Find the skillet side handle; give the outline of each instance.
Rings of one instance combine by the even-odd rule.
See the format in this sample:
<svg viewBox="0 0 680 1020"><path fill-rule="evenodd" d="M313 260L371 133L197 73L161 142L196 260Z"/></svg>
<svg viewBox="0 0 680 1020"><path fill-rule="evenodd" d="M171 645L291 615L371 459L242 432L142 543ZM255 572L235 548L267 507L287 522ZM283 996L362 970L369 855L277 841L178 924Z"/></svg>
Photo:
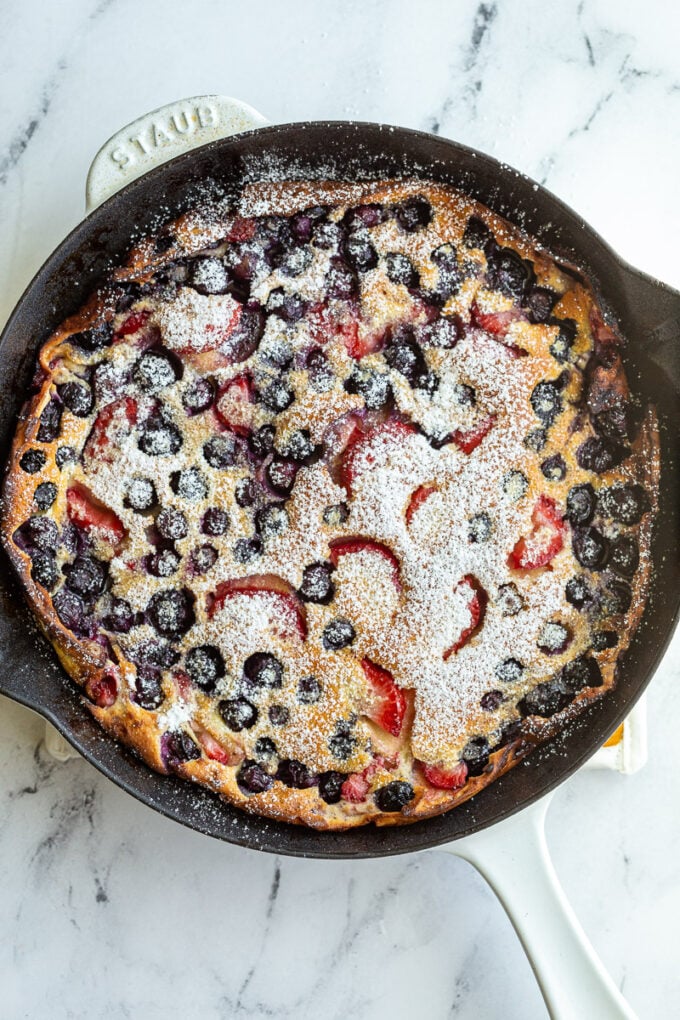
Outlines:
<svg viewBox="0 0 680 1020"><path fill-rule="evenodd" d="M269 123L257 110L239 100L217 95L195 97L169 104L142 116L117 132L103 145L94 158L88 174L86 186L86 207L88 214L125 185L155 167L187 151L215 140L263 126Z"/></svg>
<svg viewBox="0 0 680 1020"><path fill-rule="evenodd" d="M636 1020L636 1015L621 994L589 942L562 890L550 858L545 838L544 821L551 794L530 807L487 829L442 848L472 864L488 882L506 911L527 954L552 1020L581 1020L591 1017L601 1020Z"/></svg>

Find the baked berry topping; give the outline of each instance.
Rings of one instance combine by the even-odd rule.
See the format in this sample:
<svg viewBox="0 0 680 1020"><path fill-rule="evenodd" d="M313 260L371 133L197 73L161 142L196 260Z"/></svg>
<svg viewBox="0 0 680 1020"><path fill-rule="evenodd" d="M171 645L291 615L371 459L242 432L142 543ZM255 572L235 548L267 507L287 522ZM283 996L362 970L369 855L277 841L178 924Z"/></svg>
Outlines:
<svg viewBox="0 0 680 1020"><path fill-rule="evenodd" d="M576 337L577 331L577 327L575 321L571 319L564 319L562 320L553 320L553 324L555 324L559 327L557 335L550 345L550 352L554 359L562 364L569 360L570 353Z"/></svg>
<svg viewBox="0 0 680 1020"><path fill-rule="evenodd" d="M616 647L619 640L618 635L613 631L601 630L593 634L592 641L592 647L594 651L599 652Z"/></svg>
<svg viewBox="0 0 680 1020"><path fill-rule="evenodd" d="M75 415L79 417L87 417L92 411L94 404L94 398L91 388L87 385L74 382L69 382L58 387L58 392L61 399L65 406Z"/></svg>
<svg viewBox="0 0 680 1020"><path fill-rule="evenodd" d="M135 623L135 615L128 601L118 597L112 597L108 612L103 622L107 629L120 633L128 633Z"/></svg>
<svg viewBox="0 0 680 1020"><path fill-rule="evenodd" d="M297 322L304 315L305 305L301 297L295 294L287 293L281 288L276 288L270 292L267 300L266 309L267 313L275 315L279 317L286 322L291 323Z"/></svg>
<svg viewBox="0 0 680 1020"><path fill-rule="evenodd" d="M497 678L502 682L507 684L516 682L520 680L524 671L524 665L516 659L512 658L508 658L496 666L494 671Z"/></svg>
<svg viewBox="0 0 680 1020"><path fill-rule="evenodd" d="M396 205L394 211L399 226L405 231L409 233L422 229L428 225L432 219L433 213L430 203L423 196L414 196Z"/></svg>
<svg viewBox="0 0 680 1020"><path fill-rule="evenodd" d="M191 414L198 414L208 409L214 402L216 390L214 384L209 378L201 377L194 380L188 385L185 388L182 395L182 403L185 409Z"/></svg>
<svg viewBox="0 0 680 1020"><path fill-rule="evenodd" d="M168 419L159 414L149 418L142 426L140 438L138 443L140 450L150 456L168 456L176 454L182 446L183 441L181 433L177 427Z"/></svg>
<svg viewBox="0 0 680 1020"><path fill-rule="evenodd" d="M485 737L479 736L471 739L466 745L462 754L462 760L467 765L468 775L473 776L480 775L488 765L490 749L488 741Z"/></svg>
<svg viewBox="0 0 680 1020"><path fill-rule="evenodd" d="M161 747L161 753L167 767L172 768L201 757L201 750L191 737L183 730L169 732L164 736Z"/></svg>
<svg viewBox="0 0 680 1020"><path fill-rule="evenodd" d="M208 484L205 476L196 466L170 474L170 485L173 492L181 498L190 502L198 502L204 499L208 491Z"/></svg>
<svg viewBox="0 0 680 1020"><path fill-rule="evenodd" d="M309 769L306 765L299 761L292 759L285 759L280 762L276 774L276 778L288 787L298 789L307 789L316 786L318 782L318 775Z"/></svg>
<svg viewBox="0 0 680 1020"><path fill-rule="evenodd" d="M385 406L390 400L392 394L390 381L387 374L378 372L362 365L357 365L348 379L344 383L345 390L349 393L362 395L365 407L370 410L377 410Z"/></svg>
<svg viewBox="0 0 680 1020"><path fill-rule="evenodd" d="M410 783L398 780L387 784L379 789L375 795L375 802L378 808L384 812L400 812L415 796L414 790Z"/></svg>
<svg viewBox="0 0 680 1020"><path fill-rule="evenodd" d="M56 524L51 518L40 516L32 516L14 533L13 537L15 544L32 556L36 552L46 552L52 554L56 552L59 540L59 532Z"/></svg>
<svg viewBox="0 0 680 1020"><path fill-rule="evenodd" d="M341 618L336 618L326 625L323 631L322 638L323 647L328 650L332 650L336 651L347 647L354 642L356 635L354 627L347 619Z"/></svg>
<svg viewBox="0 0 680 1020"><path fill-rule="evenodd" d="M180 555L173 549L166 548L151 554L147 557L146 564L148 572L154 576L168 578L178 571L181 560Z"/></svg>
<svg viewBox="0 0 680 1020"><path fill-rule="evenodd" d="M146 616L154 628L162 635L169 638L176 638L186 633L194 623L193 598L187 590L170 589L156 593L152 598L146 608Z"/></svg>
<svg viewBox="0 0 680 1020"><path fill-rule="evenodd" d="M252 452L258 459L263 460L273 451L276 432L274 425L263 425L249 436L248 444Z"/></svg>
<svg viewBox="0 0 680 1020"><path fill-rule="evenodd" d="M495 244L495 238L492 232L486 224L476 216L473 216L468 219L463 236L463 242L464 246L470 249L491 250Z"/></svg>
<svg viewBox="0 0 680 1020"><path fill-rule="evenodd" d="M271 538L281 534L288 528L289 524L288 514L283 503L270 503L258 509L255 514L255 524L257 532L265 539Z"/></svg>
<svg viewBox="0 0 680 1020"><path fill-rule="evenodd" d="M94 353L111 344L113 336L113 327L111 323L107 322L102 322L91 328L71 335L69 339L70 343L76 346L86 353Z"/></svg>
<svg viewBox="0 0 680 1020"><path fill-rule="evenodd" d="M649 509L649 502L644 489L639 485L616 485L609 488L600 489L598 493L598 506L602 515L620 523L630 526L638 524L643 516Z"/></svg>
<svg viewBox="0 0 680 1020"><path fill-rule="evenodd" d="M565 517L574 525L588 525L595 514L597 499L593 487L587 483L572 487L567 495L566 512Z"/></svg>
<svg viewBox="0 0 680 1020"><path fill-rule="evenodd" d="M190 678L195 685L207 692L213 691L218 680L225 675L225 666L221 651L214 645L201 645L193 648L187 652L185 659L185 668Z"/></svg>
<svg viewBox="0 0 680 1020"><path fill-rule="evenodd" d="M209 544L204 544L193 551L191 555L191 566L196 574L201 575L207 573L214 565L218 558L218 552L215 547Z"/></svg>
<svg viewBox="0 0 680 1020"><path fill-rule="evenodd" d="M485 693L480 700L480 707L485 711L491 712L496 711L505 698L502 691L498 690L492 690Z"/></svg>
<svg viewBox="0 0 680 1020"><path fill-rule="evenodd" d="M237 462L239 449L236 437L232 433L228 432L211 437L203 446L203 457L210 466L218 470L229 468Z"/></svg>
<svg viewBox="0 0 680 1020"><path fill-rule="evenodd" d="M262 544L259 538L254 537L247 539L239 539L235 544L233 548L233 555L235 560L240 563L247 563L258 557L262 554Z"/></svg>
<svg viewBox="0 0 680 1020"><path fill-rule="evenodd" d="M304 704L312 704L318 701L322 692L322 686L319 680L314 676L310 675L302 678L298 683L297 694L298 700Z"/></svg>
<svg viewBox="0 0 680 1020"><path fill-rule="evenodd" d="M34 495L34 501L40 510L46 510L53 505L57 495L57 488L55 484L50 482L44 482L37 485Z"/></svg>
<svg viewBox="0 0 680 1020"><path fill-rule="evenodd" d="M277 688L281 687L283 682L283 667L280 661L270 653L258 652L248 657L244 664L244 674L248 681L256 687Z"/></svg>
<svg viewBox="0 0 680 1020"><path fill-rule="evenodd" d="M637 543L632 537L626 536L621 536L611 543L610 549L609 566L616 573L628 578L632 577L636 571L639 565L639 551Z"/></svg>
<svg viewBox="0 0 680 1020"><path fill-rule="evenodd" d="M51 591L55 588L58 578L58 572L53 553L47 552L35 552L32 556L31 578L47 590Z"/></svg>
<svg viewBox="0 0 680 1020"><path fill-rule="evenodd" d="M166 507L161 510L156 520L156 526L161 536L169 540L174 541L180 540L188 534L189 527L187 519L184 513L176 508Z"/></svg>
<svg viewBox="0 0 680 1020"><path fill-rule="evenodd" d="M79 635L86 634L88 627L88 620L83 600L77 594L63 585L53 597L53 605L59 619L66 628Z"/></svg>
<svg viewBox="0 0 680 1020"><path fill-rule="evenodd" d="M572 536L572 548L574 555L581 566L594 570L602 569L608 560L609 554L609 544L606 538L596 527L575 528Z"/></svg>
<svg viewBox="0 0 680 1020"><path fill-rule="evenodd" d="M540 650L545 654L550 655L562 653L570 643L572 635L569 629L561 623L552 621L545 624L539 635L537 643Z"/></svg>
<svg viewBox="0 0 680 1020"><path fill-rule="evenodd" d="M418 333L418 339L421 344L441 349L453 349L464 334L463 326L458 316L441 315L433 322L419 328ZM471 390L471 386L459 385L458 390ZM456 397L457 401L463 405L469 402ZM474 405L474 400L469 403Z"/></svg>
<svg viewBox="0 0 680 1020"><path fill-rule="evenodd" d="M284 496L288 496L293 489L299 466L295 461L275 457L267 466L265 473L268 482L272 490L279 495Z"/></svg>
<svg viewBox="0 0 680 1020"><path fill-rule="evenodd" d="M303 571L302 580L299 590L299 595L303 601L323 604L327 604L334 598L335 590L331 577L333 566L329 563L318 562L306 566Z"/></svg>
<svg viewBox="0 0 680 1020"><path fill-rule="evenodd" d="M205 534L214 537L221 536L228 530L230 521L227 512L218 507L211 507L206 512L203 517L201 525L201 531Z"/></svg>
<svg viewBox="0 0 680 1020"><path fill-rule="evenodd" d="M135 686L134 701L144 709L149 711L153 711L161 705L164 699L164 694L160 677L157 673L140 667L138 668L135 680Z"/></svg>
<svg viewBox="0 0 680 1020"><path fill-rule="evenodd" d="M308 429L297 429L290 433L284 443L278 448L278 452L285 458L301 463L309 462L316 452L316 447L312 440Z"/></svg>
<svg viewBox="0 0 680 1020"><path fill-rule="evenodd" d="M567 466L565 460L558 452L543 460L540 466L542 473L547 480L553 482L558 482L565 479L567 471Z"/></svg>
<svg viewBox="0 0 680 1020"><path fill-rule="evenodd" d="M288 708L282 705L271 705L268 711L268 718L272 725L277 726L283 726L288 723L290 714Z"/></svg>
<svg viewBox="0 0 680 1020"><path fill-rule="evenodd" d="M246 760L239 769L236 775L237 784L243 793L250 794L256 794L266 792L272 788L275 782L274 777L268 774L257 762Z"/></svg>
<svg viewBox="0 0 680 1020"><path fill-rule="evenodd" d="M574 695L572 691L568 689L560 678L554 678L548 681L539 684L518 703L518 708L522 716L526 717L534 715L544 717L550 717L565 708L573 699Z"/></svg>
<svg viewBox="0 0 680 1020"><path fill-rule="evenodd" d="M528 487L528 480L522 471L516 470L510 470L503 478L502 482L504 495L513 502L517 502L526 494Z"/></svg>
<svg viewBox="0 0 680 1020"><path fill-rule="evenodd" d="M352 732L352 722L347 720L338 720L334 732L328 740L328 748L335 758L344 761L353 753L356 747L357 741Z"/></svg>
<svg viewBox="0 0 680 1020"><path fill-rule="evenodd" d="M384 355L387 364L404 376L412 386L418 388L427 380L427 374L428 370L426 361L410 330L403 330L395 336L385 350Z"/></svg>
<svg viewBox="0 0 680 1020"><path fill-rule="evenodd" d="M531 570L547 566L561 550L563 546L564 525L554 500L542 495L537 502L532 513L533 530L528 539L523 537L519 539L508 558L508 565L514 569Z"/></svg>
<svg viewBox="0 0 680 1020"><path fill-rule="evenodd" d="M256 491L254 481L251 477L246 477L238 480L234 490L234 497L237 504L242 507L246 507L250 506L254 503L256 496Z"/></svg>
<svg viewBox="0 0 680 1020"><path fill-rule="evenodd" d="M582 574L569 579L565 588L565 595L567 602L579 610L592 602L593 595L586 579Z"/></svg>
<svg viewBox="0 0 680 1020"><path fill-rule="evenodd" d="M87 601L93 600L103 591L107 575L107 569L104 563L92 557L86 556L79 556L70 564L66 564L63 569L66 579L66 586Z"/></svg>
<svg viewBox="0 0 680 1020"><path fill-rule="evenodd" d="M320 774L318 778L318 789L319 795L327 804L337 804L341 799L341 794L342 786L346 778L346 774L331 770Z"/></svg>
<svg viewBox="0 0 680 1020"><path fill-rule="evenodd" d="M531 264L527 261L522 259L512 248L497 248L487 256L487 282L493 288L516 300L520 300L523 296L526 289L532 283L534 276Z"/></svg>
<svg viewBox="0 0 680 1020"><path fill-rule="evenodd" d="M533 323L545 323L549 321L554 306L560 296L548 287L533 286L527 292L524 303L527 309L529 321Z"/></svg>
<svg viewBox="0 0 680 1020"><path fill-rule="evenodd" d="M524 602L515 584L511 582L499 586L496 602L503 616L516 616L524 607Z"/></svg>
<svg viewBox="0 0 680 1020"><path fill-rule="evenodd" d="M39 472L45 466L46 460L46 456L44 452L34 449L30 449L22 455L19 463L22 470L27 473L32 474Z"/></svg>
<svg viewBox="0 0 680 1020"><path fill-rule="evenodd" d="M138 387L144 392L150 394L156 394L176 381L179 376L179 372L173 359L162 351L147 351L140 357L133 370L133 377Z"/></svg>
<svg viewBox="0 0 680 1020"><path fill-rule="evenodd" d="M275 743L270 737L260 737L255 743L253 751L257 761L271 767L277 757L278 751Z"/></svg>
<svg viewBox="0 0 680 1020"><path fill-rule="evenodd" d="M74 461L76 456L75 450L69 446L59 446L56 452L55 459L57 467L61 470L64 466L66 464Z"/></svg>
<svg viewBox="0 0 680 1020"><path fill-rule="evenodd" d="M243 696L233 699L221 701L218 706L219 714L226 725L234 732L240 732L245 729L250 729L255 725L258 715L258 709Z"/></svg>
<svg viewBox="0 0 680 1020"><path fill-rule="evenodd" d="M490 539L493 527L491 519L486 512L481 512L470 518L468 522L468 541L473 544L486 542Z"/></svg>
<svg viewBox="0 0 680 1020"><path fill-rule="evenodd" d="M528 433L524 440L524 445L529 449L535 452L541 452L545 446L547 441L547 434L545 430L538 428Z"/></svg>
<svg viewBox="0 0 680 1020"><path fill-rule="evenodd" d="M141 513L151 510L157 505L158 499L155 487L151 479L137 476L132 478L127 488L127 492L123 502L124 506Z"/></svg>
<svg viewBox="0 0 680 1020"><path fill-rule="evenodd" d="M385 268L386 274L389 280L396 285L401 285L412 289L418 287L419 283L419 275L410 259L404 254L397 252L392 252L385 255Z"/></svg>
<svg viewBox="0 0 680 1020"><path fill-rule="evenodd" d="M279 378L270 383L259 395L261 402L270 410L276 413L284 412L295 400L295 393L284 380L283 378Z"/></svg>
<svg viewBox="0 0 680 1020"><path fill-rule="evenodd" d="M592 436L579 446L576 452L577 462L582 469L601 474L616 466L626 458L629 452L627 448L619 446L606 438L598 436Z"/></svg>
<svg viewBox="0 0 680 1020"><path fill-rule="evenodd" d="M628 612L632 603L632 591L629 584L619 578L613 577L606 578L606 585L600 596L601 598L602 609L605 615L620 615Z"/></svg>
<svg viewBox="0 0 680 1020"><path fill-rule="evenodd" d="M544 381L537 384L531 395L531 403L535 414L545 425L550 426L562 409L562 400L560 392L560 387L556 381Z"/></svg>

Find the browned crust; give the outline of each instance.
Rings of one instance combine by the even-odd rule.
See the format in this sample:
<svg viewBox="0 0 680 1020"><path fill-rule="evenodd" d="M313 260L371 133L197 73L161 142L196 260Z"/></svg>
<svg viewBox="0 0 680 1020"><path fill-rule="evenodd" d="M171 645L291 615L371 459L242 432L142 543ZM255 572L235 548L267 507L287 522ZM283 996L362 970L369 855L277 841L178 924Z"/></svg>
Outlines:
<svg viewBox="0 0 680 1020"><path fill-rule="evenodd" d="M551 738L595 700L605 695L614 686L617 660L627 648L643 614L651 577L651 532L657 509L660 462L658 428L654 411L649 408L630 457L620 468L601 477L606 481L633 480L641 482L651 496L652 508L639 525L640 567L632 584L633 600L629 613L612 621L621 637L618 648L597 654L604 681L600 688L583 690L567 708L548 719L530 717L522 721L519 738L495 751L482 775L469 778L465 786L456 791L436 790L416 774L414 778L415 798L398 814L380 812L372 802L356 805L346 803L330 806L321 801L315 789L294 790L277 783L270 792L245 796L235 781L235 769L205 758L178 767L178 774L216 791L241 809L265 816L327 830L345 829L373 822L381 825L402 824L432 817L463 803L510 769L538 745ZM43 632L53 645L66 672L88 693L104 675L115 674L120 682L135 670L130 662L111 662L99 644L76 638L57 618L49 594L31 579L31 559L12 540L13 533L31 513L32 490L19 466L20 457L34 443L41 411L49 399L60 347L70 335L112 315L103 297L95 296L81 311L61 325L39 352L42 385L22 410L7 469L3 492L2 543L21 581L30 606ZM91 712L111 735L134 748L149 766L164 773L157 734L146 712L124 695L109 709L86 702ZM515 248L522 256L545 262L547 257L515 228L477 204L464 199L466 208L487 221L504 243ZM144 242L132 253L128 266L115 274L118 279L148 277L158 265L179 252L175 249L157 257L150 242ZM173 225L181 253L198 250L205 244L205 232L188 216ZM352 186L344 190L367 201L396 196L391 184L365 187ZM596 382L627 394L628 386L618 352L604 382ZM62 500L64 495L54 460L54 444L40 444L51 455L39 478L55 482ZM309 204L309 193L302 189L302 199L281 199L288 212ZM331 199L337 194L337 187L319 187ZM73 445L80 447L84 436L73 434ZM609 331L612 344L618 345L619 339ZM118 689L124 692L126 684L119 682ZM398 193L408 193L408 188L399 188ZM417 190L426 190L421 181Z"/></svg>

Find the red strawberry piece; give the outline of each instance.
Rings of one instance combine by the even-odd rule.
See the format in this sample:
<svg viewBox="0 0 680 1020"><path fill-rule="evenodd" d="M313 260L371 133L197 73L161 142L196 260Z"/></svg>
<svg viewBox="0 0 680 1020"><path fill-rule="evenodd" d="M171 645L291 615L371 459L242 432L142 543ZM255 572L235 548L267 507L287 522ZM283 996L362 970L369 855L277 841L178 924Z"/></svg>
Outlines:
<svg viewBox="0 0 680 1020"><path fill-rule="evenodd" d="M370 333L360 337L358 322L352 321L343 325L340 331L342 335L348 355L354 359L358 360L365 356L378 350L382 347L384 339L383 334L379 332Z"/></svg>
<svg viewBox="0 0 680 1020"><path fill-rule="evenodd" d="M551 497L540 495L532 513L533 530L528 538L523 537L519 539L508 557L508 563L511 568L529 570L547 566L563 547L565 526L555 502Z"/></svg>
<svg viewBox="0 0 680 1020"><path fill-rule="evenodd" d="M206 730L193 723L192 728L207 757L222 764L231 766L239 764L244 759L245 755L243 749L234 744L226 747L220 743Z"/></svg>
<svg viewBox="0 0 680 1020"><path fill-rule="evenodd" d="M233 220L225 239L233 243L238 243L251 240L255 233L256 229L256 220L238 216Z"/></svg>
<svg viewBox="0 0 680 1020"><path fill-rule="evenodd" d="M126 336L131 335L139 331L146 323L150 316L150 311L146 310L141 310L130 313L116 331L112 337L114 344Z"/></svg>
<svg viewBox="0 0 680 1020"><path fill-rule="evenodd" d="M241 316L243 306L234 301L234 307L230 318L228 322L219 326L212 324L206 325L205 332L208 336L209 342L202 347L201 351L213 350L222 346L228 339L238 326Z"/></svg>
<svg viewBox="0 0 680 1020"><path fill-rule="evenodd" d="M116 449L121 443L133 430L137 422L138 410L137 402L132 397L123 397L106 405L98 414L86 443L84 453L86 457L92 457L105 462L112 462L117 455Z"/></svg>
<svg viewBox="0 0 680 1020"><path fill-rule="evenodd" d="M468 769L465 762L461 761L454 768L449 770L432 765L424 765L423 770L425 778L431 785L437 788L450 790L460 788L465 784L468 773Z"/></svg>
<svg viewBox="0 0 680 1020"><path fill-rule="evenodd" d="M408 436L417 433L417 429L413 424L395 419L390 419L378 424L368 431L359 432L355 431L352 435L343 454L340 467L340 478L342 483L351 495L352 483L359 474L371 469L375 462L375 456L371 454L370 446L390 442L398 443L402 441Z"/></svg>
<svg viewBox="0 0 680 1020"><path fill-rule="evenodd" d="M353 803L359 803L364 801L371 785L362 773L353 773L344 781L341 787L341 795L343 799Z"/></svg>
<svg viewBox="0 0 680 1020"><path fill-rule="evenodd" d="M227 580L219 584L214 594L208 596L207 609L210 618L220 611L228 599L238 596L251 597L258 594L275 595L280 605L281 619L286 629L286 636L299 638L305 641L307 634L306 613L292 585L277 575L265 574Z"/></svg>
<svg viewBox="0 0 680 1020"><path fill-rule="evenodd" d="M187 700L192 692L193 686L189 676L184 670L176 670L173 676L174 681L180 696L183 700Z"/></svg>
<svg viewBox="0 0 680 1020"><path fill-rule="evenodd" d="M392 569L392 579L397 589L401 590L400 571L400 564L398 559L389 547L377 541L358 537L336 539L330 543L330 560L336 568L341 557L345 555L362 552L371 552L381 556L388 561Z"/></svg>
<svg viewBox="0 0 680 1020"><path fill-rule="evenodd" d="M410 525L413 517L419 507L423 505L430 495L436 491L436 486L432 485L421 485L412 494L406 509L405 516L407 525Z"/></svg>
<svg viewBox="0 0 680 1020"><path fill-rule="evenodd" d="M89 681L86 685L86 693L89 699L99 707L103 708L112 706L117 698L117 684L115 676L107 674L99 678Z"/></svg>
<svg viewBox="0 0 680 1020"><path fill-rule="evenodd" d="M67 509L69 520L84 530L97 532L101 538L116 546L121 542L125 535L124 525L113 511L99 503L88 489L79 482L67 489Z"/></svg>
<svg viewBox="0 0 680 1020"><path fill-rule="evenodd" d="M456 587L466 587L469 592L468 608L470 613L470 622L462 631L455 644L445 651L443 657L445 661L453 654L457 652L467 643L482 624L488 599L486 592L472 575L465 575Z"/></svg>
<svg viewBox="0 0 680 1020"><path fill-rule="evenodd" d="M244 373L233 378L220 389L216 403L216 413L219 420L225 427L240 435L248 435L251 430L253 386L250 376Z"/></svg>
<svg viewBox="0 0 680 1020"><path fill-rule="evenodd" d="M517 308L513 308L505 311L497 312L483 312L475 300L471 307L471 318L473 325L494 336L505 336L511 323L525 318L523 312Z"/></svg>
<svg viewBox="0 0 680 1020"><path fill-rule="evenodd" d="M407 706L407 700L405 694L395 683L391 673L365 658L360 662L369 686L369 698L363 709L365 715L384 730L396 737L400 735Z"/></svg>
<svg viewBox="0 0 680 1020"><path fill-rule="evenodd" d="M476 426L466 431L460 430L456 430L451 434L451 439L458 447L463 452L469 455L482 441L491 430L496 422L496 416L492 414L479 422Z"/></svg>

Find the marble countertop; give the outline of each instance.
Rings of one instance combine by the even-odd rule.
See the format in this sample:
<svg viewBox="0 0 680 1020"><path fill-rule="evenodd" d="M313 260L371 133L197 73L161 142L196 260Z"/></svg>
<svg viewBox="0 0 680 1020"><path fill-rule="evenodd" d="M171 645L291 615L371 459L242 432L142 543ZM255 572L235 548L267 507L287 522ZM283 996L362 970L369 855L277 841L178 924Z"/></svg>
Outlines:
<svg viewBox="0 0 680 1020"><path fill-rule="evenodd" d="M202 0L190 5L173 0L68 0L54 5L27 0L3 11L0 53L0 321L5 319L42 260L82 216L85 175L94 152L120 126L172 99L212 92L243 98L275 122L332 117L382 121L440 133L491 153L535 177L573 206L629 261L678 288L678 205L665 199L676 195L680 133L679 9L662 1L585 0L548 5L538 0L497 2L374 0L346 3ZM434 851L396 859L337 863L277 858L235 848L185 830L140 805L80 760L59 765L43 749L44 724L29 712L3 699L0 717L0 982L3 1016L66 1018L304 1018L541 1020L548 1015L522 948L495 897L469 865ZM548 817L548 839L559 875L589 937L641 1018L667 1015L680 996L676 932L680 900L680 775L667 766L680 710L680 640L676 637L649 690L650 758L634 777L605 772L582 772L559 790Z"/></svg>

